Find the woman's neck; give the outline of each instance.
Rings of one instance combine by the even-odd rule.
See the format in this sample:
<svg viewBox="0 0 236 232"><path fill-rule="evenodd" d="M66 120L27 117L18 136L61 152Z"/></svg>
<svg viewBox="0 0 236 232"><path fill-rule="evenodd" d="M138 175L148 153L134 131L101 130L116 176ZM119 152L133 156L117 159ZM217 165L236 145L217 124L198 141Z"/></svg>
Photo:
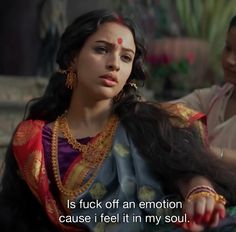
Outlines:
<svg viewBox="0 0 236 232"><path fill-rule="evenodd" d="M69 126L73 135L77 138L90 137L94 136L98 133L103 130L111 114L111 106L112 102L110 99L106 100L98 101L90 101L87 99L83 99L81 98L80 100L72 97L72 99L67 115Z"/></svg>

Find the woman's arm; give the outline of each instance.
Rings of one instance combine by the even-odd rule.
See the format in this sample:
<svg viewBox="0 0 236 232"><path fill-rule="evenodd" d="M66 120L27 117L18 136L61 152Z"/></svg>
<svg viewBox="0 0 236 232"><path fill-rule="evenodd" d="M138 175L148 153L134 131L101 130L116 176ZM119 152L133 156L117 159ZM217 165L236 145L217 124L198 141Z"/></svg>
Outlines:
<svg viewBox="0 0 236 232"><path fill-rule="evenodd" d="M205 114L207 114L209 107L209 103L215 94L218 92L219 86L213 85L215 86L213 86L209 88L197 89L195 90L191 93L179 99L172 101L172 103L181 103L188 107L200 112L202 112Z"/></svg>
<svg viewBox="0 0 236 232"><path fill-rule="evenodd" d="M222 148L214 146L211 146L211 149L216 156L224 162L227 164L225 165L229 165L236 168L236 150L226 148Z"/></svg>

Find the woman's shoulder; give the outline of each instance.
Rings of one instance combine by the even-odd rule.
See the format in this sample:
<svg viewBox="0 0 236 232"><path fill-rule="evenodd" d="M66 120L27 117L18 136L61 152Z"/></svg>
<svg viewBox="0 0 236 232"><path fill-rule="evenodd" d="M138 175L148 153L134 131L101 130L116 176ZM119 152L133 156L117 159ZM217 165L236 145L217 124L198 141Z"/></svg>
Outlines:
<svg viewBox="0 0 236 232"><path fill-rule="evenodd" d="M23 131L27 130L28 131L32 131L32 130L37 128L41 128L45 125L45 121L41 120L36 120L28 119L30 120L25 120L21 121L17 127L17 130L15 131L20 131L24 130Z"/></svg>
<svg viewBox="0 0 236 232"><path fill-rule="evenodd" d="M37 134L42 132L42 129L45 124L45 121L39 120L33 120L29 119L31 120L25 120L21 121L17 127L13 137L13 143L14 145L18 145L22 144L22 141L29 140L35 136Z"/></svg>
<svg viewBox="0 0 236 232"><path fill-rule="evenodd" d="M212 99L216 97L220 91L221 87L222 86L217 85L213 85L213 86L207 88L195 89L194 91L183 97L174 101L171 102L176 103L182 103L186 105L188 107L204 113L207 114L209 106L209 104L212 100Z"/></svg>

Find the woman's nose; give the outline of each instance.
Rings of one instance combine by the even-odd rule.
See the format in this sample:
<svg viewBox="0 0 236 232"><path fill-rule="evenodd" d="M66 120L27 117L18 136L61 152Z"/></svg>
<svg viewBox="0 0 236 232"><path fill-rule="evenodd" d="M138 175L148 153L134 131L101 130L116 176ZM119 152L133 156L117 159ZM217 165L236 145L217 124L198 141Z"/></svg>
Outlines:
<svg viewBox="0 0 236 232"><path fill-rule="evenodd" d="M107 62L106 67L109 71L118 71L120 70L120 66L119 57L117 55L113 55L109 57Z"/></svg>

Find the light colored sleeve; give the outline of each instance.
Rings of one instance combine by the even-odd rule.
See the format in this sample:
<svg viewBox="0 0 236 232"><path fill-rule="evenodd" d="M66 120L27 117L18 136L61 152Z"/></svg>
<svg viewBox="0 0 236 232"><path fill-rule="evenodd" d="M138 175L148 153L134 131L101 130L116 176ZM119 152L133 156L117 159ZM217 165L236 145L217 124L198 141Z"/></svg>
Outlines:
<svg viewBox="0 0 236 232"><path fill-rule="evenodd" d="M209 105L211 101L215 94L217 94L218 91L220 87L216 85L213 86L209 88L197 89L191 93L179 99L172 101L172 103L181 103L187 106L188 107L200 112L202 112L205 114L207 114L209 107Z"/></svg>

